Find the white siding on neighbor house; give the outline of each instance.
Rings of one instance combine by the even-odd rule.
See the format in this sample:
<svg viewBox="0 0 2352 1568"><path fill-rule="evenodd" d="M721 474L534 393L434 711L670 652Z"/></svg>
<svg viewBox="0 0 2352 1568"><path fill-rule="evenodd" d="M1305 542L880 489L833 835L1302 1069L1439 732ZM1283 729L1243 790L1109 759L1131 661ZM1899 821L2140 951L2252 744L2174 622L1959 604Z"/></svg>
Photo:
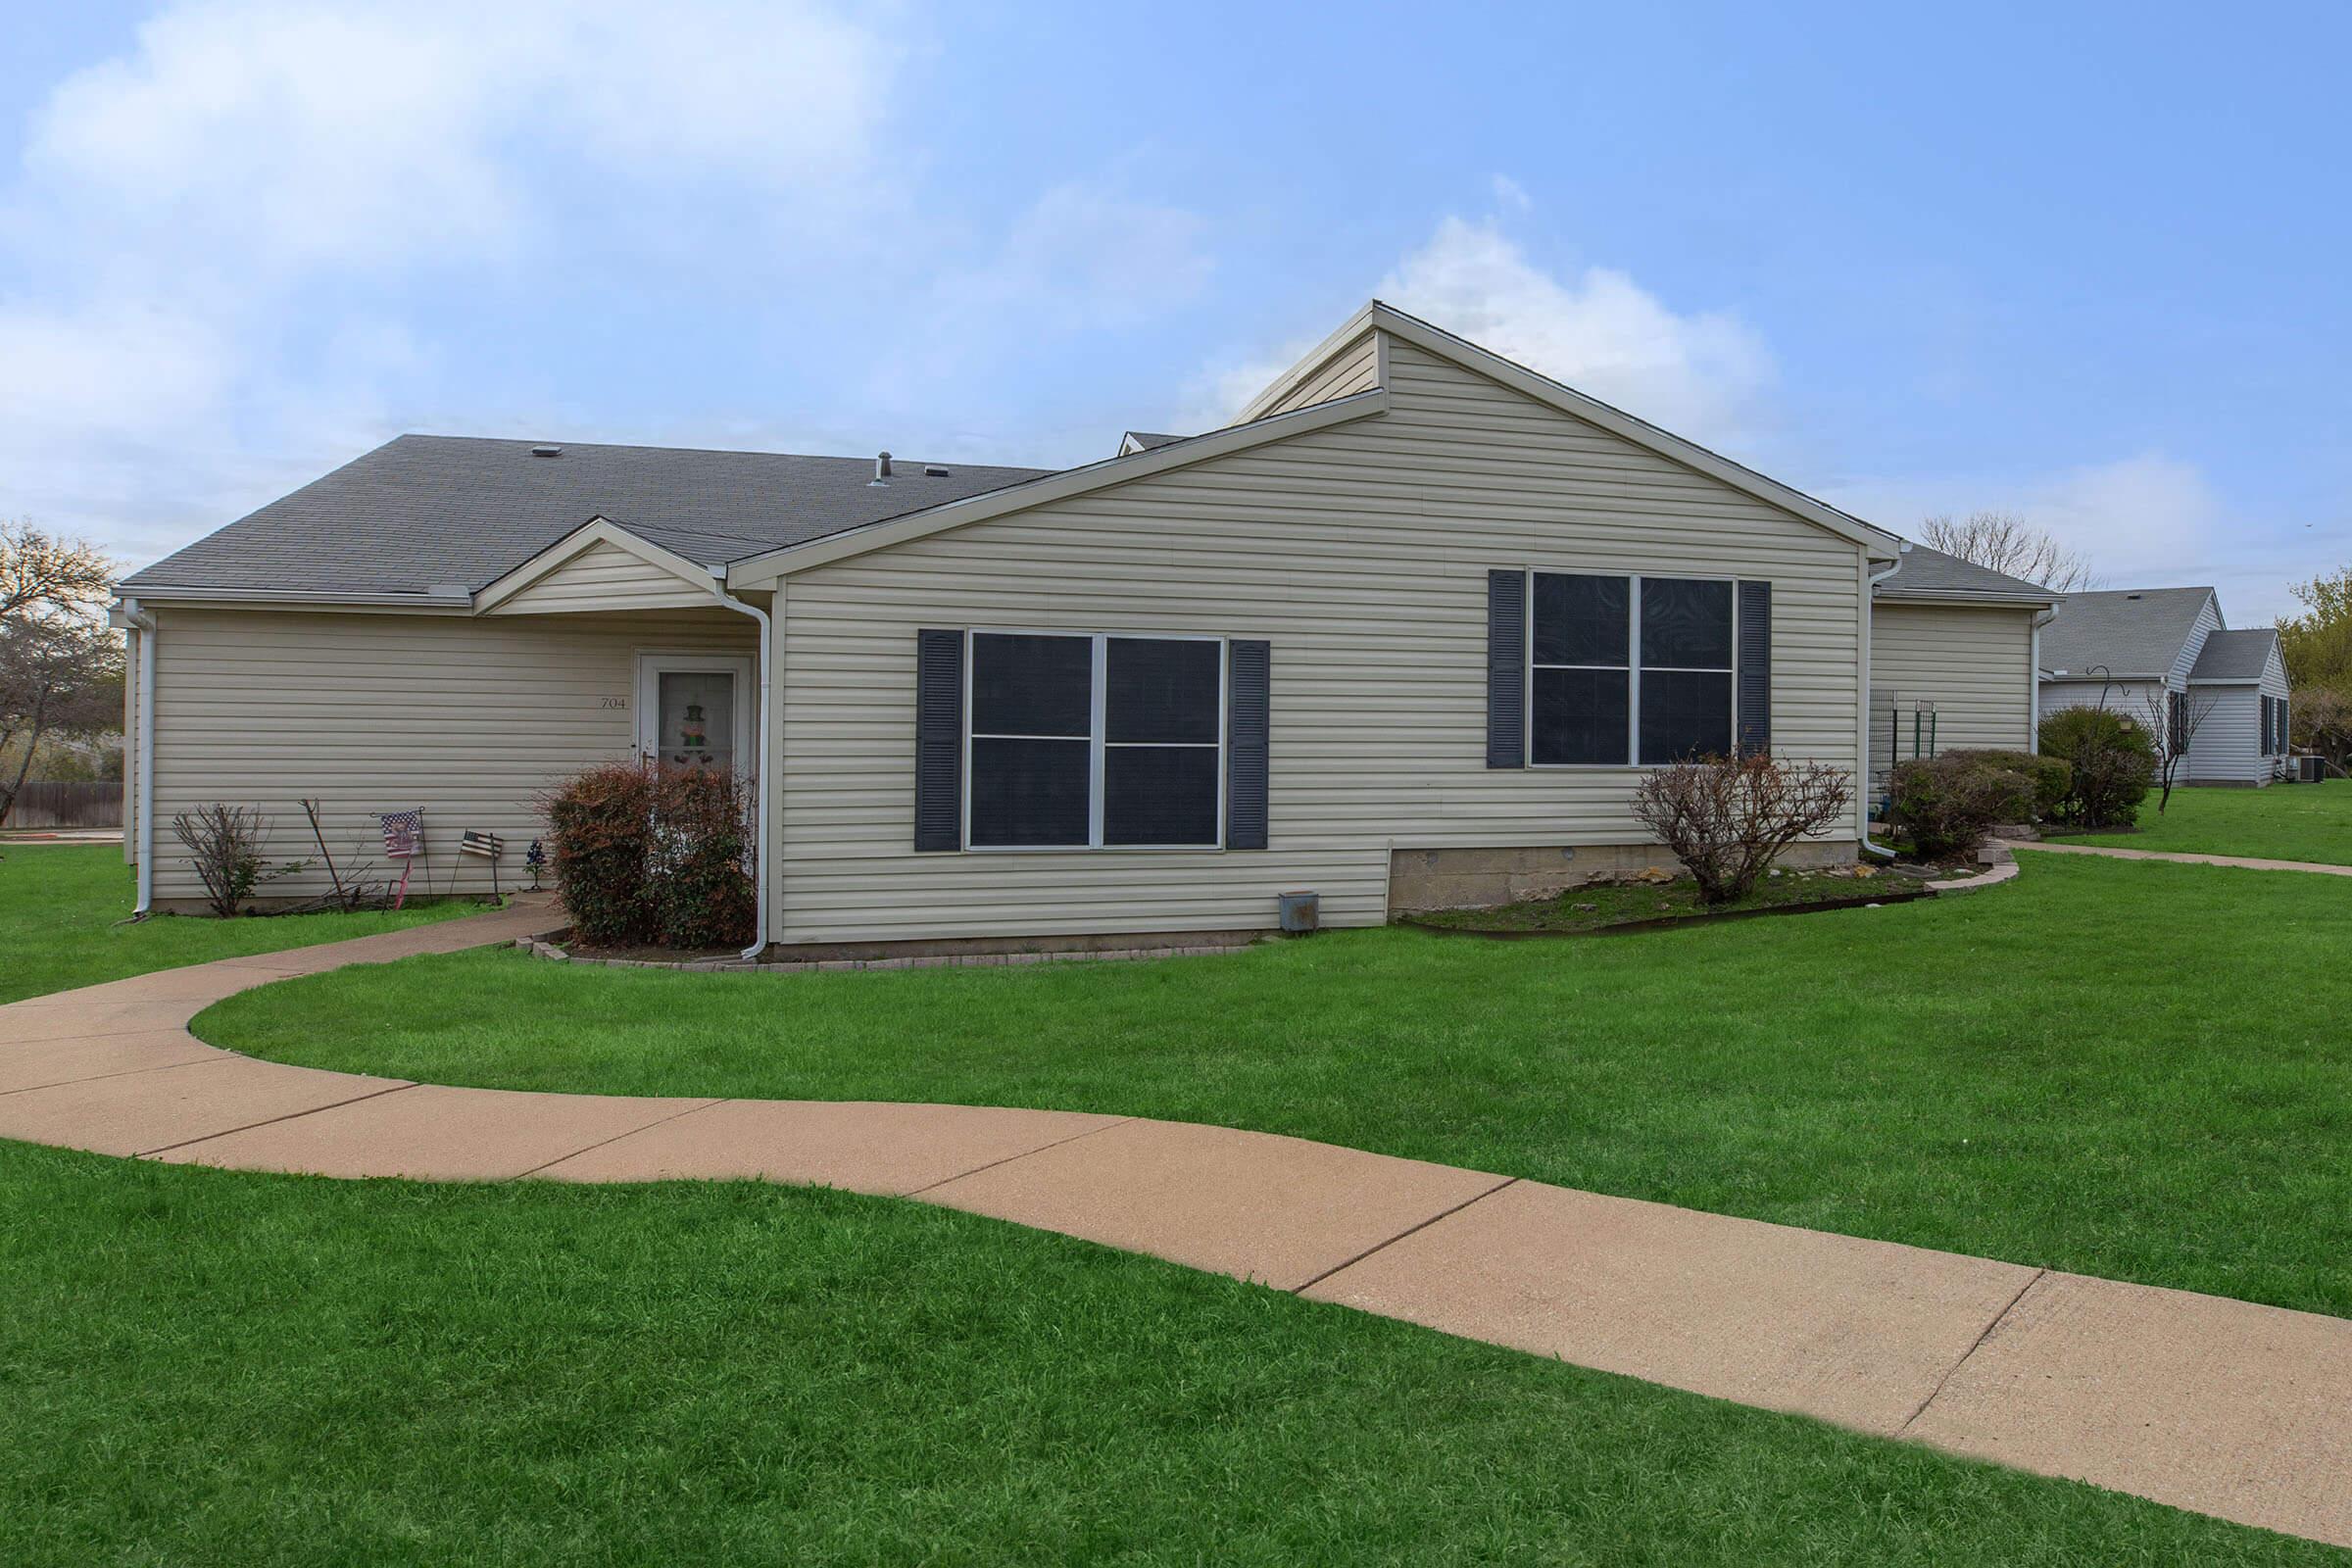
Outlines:
<svg viewBox="0 0 2352 1568"><path fill-rule="evenodd" d="M1339 349L1283 394L1256 412L1254 417L1266 417L1370 390L1379 384L1378 333L1368 327L1360 336Z"/></svg>
<svg viewBox="0 0 2352 1568"><path fill-rule="evenodd" d="M1977 748L2030 749L2030 708L2034 688L2032 610L2008 607L1953 607L1883 602L1873 608L1872 687L1877 703L1890 703L1901 716L1906 739L1918 702L1936 703L1935 735L1938 749ZM1874 738L1874 754L1885 742L1883 722Z"/></svg>
<svg viewBox="0 0 2352 1568"><path fill-rule="evenodd" d="M2207 638L2223 624L2217 597L2209 594L2202 605L2189 632L2167 674L2167 683L2171 690L2185 690L2189 674L2202 651Z"/></svg>
<svg viewBox="0 0 2352 1568"><path fill-rule="evenodd" d="M1327 924L1382 922L1390 849L1602 845L1645 841L1628 807L1640 769L1488 769L1485 765L1487 571L1501 567L1746 576L1773 581L1775 749L1851 768L1856 758L1860 555L1855 544L1439 358L1393 345L1390 413L808 569L787 578L783 606L776 935L784 943L1266 927L1283 890L1317 890ZM924 626L1190 633L1271 640L1270 849L921 854L912 851L915 642Z"/></svg>
<svg viewBox="0 0 2352 1568"><path fill-rule="evenodd" d="M2185 766L2186 782L2269 784L2284 770L2283 759L2264 754L2260 697L2287 698L2287 679L2278 652L2274 645L2258 684L2195 684L2188 689L2191 703L2209 705L2192 736Z"/></svg>
<svg viewBox="0 0 2352 1568"><path fill-rule="evenodd" d="M166 608L157 609L155 896L168 901L202 897L171 826L172 813L211 802L258 808L275 820L268 854L276 861L317 857L299 799L322 801L329 847L344 872L385 875L376 813L423 807L428 857L412 877L412 891L488 890L489 863L456 853L461 831L486 828L509 839L498 877L509 888L524 877L522 855L540 827L531 797L549 781L590 763L634 755L637 651L673 649L754 651L748 619L716 609L694 614L482 618ZM310 896L329 886L322 865L262 887L261 897Z"/></svg>
<svg viewBox="0 0 2352 1568"><path fill-rule="evenodd" d="M600 541L485 612L493 615L604 612L662 608L691 609L711 604L710 593L618 547Z"/></svg>

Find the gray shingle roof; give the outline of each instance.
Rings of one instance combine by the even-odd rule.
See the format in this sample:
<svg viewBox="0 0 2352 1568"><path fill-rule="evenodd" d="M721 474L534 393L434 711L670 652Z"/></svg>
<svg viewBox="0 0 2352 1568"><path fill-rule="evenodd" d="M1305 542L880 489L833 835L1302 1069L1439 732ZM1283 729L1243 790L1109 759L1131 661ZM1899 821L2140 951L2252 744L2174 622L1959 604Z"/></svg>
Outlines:
<svg viewBox="0 0 2352 1568"><path fill-rule="evenodd" d="M1148 451L1189 438L1176 434L1135 431L1124 432L1121 452Z"/></svg>
<svg viewBox="0 0 2352 1568"><path fill-rule="evenodd" d="M2278 635L2274 627L2217 631L2208 634L2189 676L2190 681L2256 681L2261 677Z"/></svg>
<svg viewBox="0 0 2352 1568"><path fill-rule="evenodd" d="M927 476L922 463L894 460L890 485L872 486L874 459L565 443L557 458L534 457L530 441L405 434L123 580L129 592L197 587L318 593L421 593L449 585L476 591L601 514L654 543L707 566L1044 476L1054 470L948 464L945 477Z"/></svg>
<svg viewBox="0 0 2352 1568"><path fill-rule="evenodd" d="M2143 677L2170 672L2213 589L2209 587L2088 592L2069 595L2042 635L2041 662L2045 669L2082 673L2095 664L2105 665L2115 678Z"/></svg>
<svg viewBox="0 0 2352 1568"><path fill-rule="evenodd" d="M2060 597L2047 589L1975 564L1919 544L1912 544L1901 556L1896 573L1877 585L1879 599L1935 598L1977 598L1991 602L2048 604Z"/></svg>

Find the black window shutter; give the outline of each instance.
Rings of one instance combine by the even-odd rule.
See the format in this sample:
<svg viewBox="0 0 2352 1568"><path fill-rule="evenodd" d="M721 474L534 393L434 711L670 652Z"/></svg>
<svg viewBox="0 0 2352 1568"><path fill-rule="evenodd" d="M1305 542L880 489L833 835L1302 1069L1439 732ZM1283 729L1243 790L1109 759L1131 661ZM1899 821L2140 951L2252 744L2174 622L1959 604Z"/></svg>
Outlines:
<svg viewBox="0 0 2352 1568"><path fill-rule="evenodd" d="M1270 643L1262 640L1233 640L1228 644L1228 782L1226 847L1235 850L1264 850L1268 844L1270 724Z"/></svg>
<svg viewBox="0 0 2352 1568"><path fill-rule="evenodd" d="M1488 571L1488 702L1487 767L1517 768L1526 765L1526 575L1524 571L1496 569Z"/></svg>
<svg viewBox="0 0 2352 1568"><path fill-rule="evenodd" d="M1771 747L1772 634L1771 627L1772 585L1769 581L1741 580L1738 586L1738 666L1735 744L1740 754L1769 754Z"/></svg>
<svg viewBox="0 0 2352 1568"><path fill-rule="evenodd" d="M957 630L925 629L918 631L916 712L914 848L921 852L953 852L961 850L961 774L964 634Z"/></svg>

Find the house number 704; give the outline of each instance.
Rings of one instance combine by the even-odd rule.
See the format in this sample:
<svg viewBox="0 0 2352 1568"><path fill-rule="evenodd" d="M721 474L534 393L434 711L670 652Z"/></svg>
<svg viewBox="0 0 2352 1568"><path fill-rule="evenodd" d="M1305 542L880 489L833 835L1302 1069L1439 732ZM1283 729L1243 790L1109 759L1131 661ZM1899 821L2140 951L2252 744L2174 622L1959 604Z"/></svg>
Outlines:
<svg viewBox="0 0 2352 1568"><path fill-rule="evenodd" d="M600 700L600 708L606 710L627 710L629 701L624 697L605 697Z"/></svg>

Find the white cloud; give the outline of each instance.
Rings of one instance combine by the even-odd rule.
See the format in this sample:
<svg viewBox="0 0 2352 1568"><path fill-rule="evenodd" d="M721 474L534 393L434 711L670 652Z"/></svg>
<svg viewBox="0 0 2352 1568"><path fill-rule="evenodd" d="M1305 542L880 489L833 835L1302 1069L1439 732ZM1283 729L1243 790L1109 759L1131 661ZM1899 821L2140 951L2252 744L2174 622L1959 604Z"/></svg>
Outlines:
<svg viewBox="0 0 2352 1568"><path fill-rule="evenodd" d="M1071 181L1049 189L1013 224L994 258L976 270L945 278L938 293L944 310L975 314L948 323L964 334L993 320L986 313L1019 309L1024 332L1047 326L1072 331L1120 326L1148 317L1171 302L1197 296L1214 267L1204 246L1205 222L1190 211L1131 198L1112 185Z"/></svg>
<svg viewBox="0 0 2352 1568"><path fill-rule="evenodd" d="M1774 378L1771 359L1758 335L1728 313L1678 313L1620 270L1597 267L1558 275L1536 265L1496 222L1443 219L1427 242L1401 259L1372 290L1387 302L1588 394L1703 444L1736 448L1752 443L1762 419L1761 395ZM1250 356L1207 368L1193 390L1190 427L1206 428L1226 421L1320 340L1303 336L1270 354ZM1530 200L1517 183L1498 173L1491 182L1497 209L1524 212Z"/></svg>
<svg viewBox="0 0 2352 1568"><path fill-rule="evenodd" d="M538 194L513 174L514 150L532 146L558 156L558 169L677 178L717 170L786 187L833 185L858 173L896 61L878 36L803 3L643 4L519 0L492 6L438 0L319 7L274 0L195 0L141 25L136 51L68 77L33 120L25 164L49 209L118 237L161 232L207 259L269 269L331 263L380 267L452 251L499 253L523 242Z"/></svg>
<svg viewBox="0 0 2352 1568"><path fill-rule="evenodd" d="M1520 183L1508 175L1497 172L1490 176L1490 185L1497 212L1514 215L1524 214L1532 208L1532 199Z"/></svg>
<svg viewBox="0 0 2352 1568"><path fill-rule="evenodd" d="M1679 314L1621 271L1594 266L1573 275L1556 275L1536 265L1497 225L1446 218L1425 245L1404 259L1378 287L1388 302L1599 399L1701 443L1737 445L1753 434L1761 393L1773 378L1772 363L1758 334L1725 313Z"/></svg>
<svg viewBox="0 0 2352 1568"><path fill-rule="evenodd" d="M800 0L712 0L654 6L612 0L415 0L298 5L287 0L184 0L143 24L126 53L66 77L27 120L23 167L0 197L0 470L11 482L0 508L93 537L134 561L159 554L392 433L396 396L417 385L433 355L402 326L339 299L358 281L440 269L562 266L561 205L585 200L660 228L706 210L754 214L772 232L807 232L828 213L897 200L867 178L900 61L881 24Z"/></svg>

